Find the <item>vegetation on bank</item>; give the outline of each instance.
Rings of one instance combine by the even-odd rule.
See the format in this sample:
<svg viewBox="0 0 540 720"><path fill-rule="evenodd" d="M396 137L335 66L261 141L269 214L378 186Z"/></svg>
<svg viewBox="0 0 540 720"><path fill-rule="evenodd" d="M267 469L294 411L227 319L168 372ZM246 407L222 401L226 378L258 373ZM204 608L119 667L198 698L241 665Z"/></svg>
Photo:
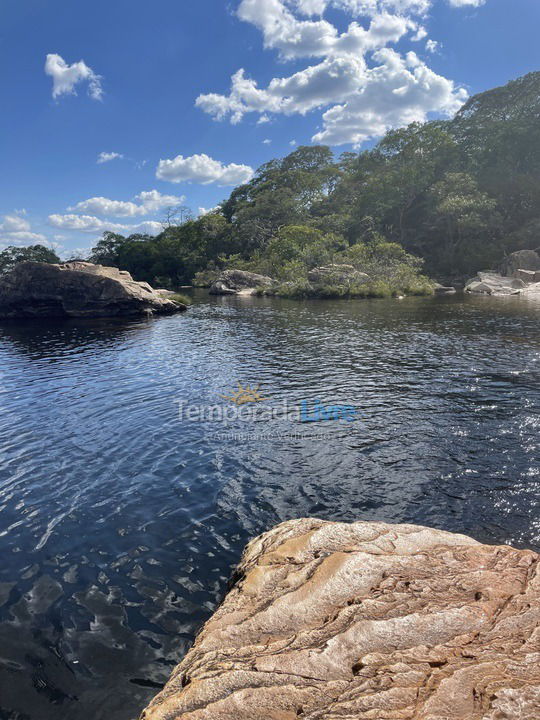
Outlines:
<svg viewBox="0 0 540 720"><path fill-rule="evenodd" d="M315 292L323 296L352 296L427 293L433 288L426 276L448 279L468 276L497 264L506 253L540 245L540 73L533 73L507 85L472 98L452 120L418 123L388 133L375 148L357 153L345 152L337 160L329 148L322 146L301 147L283 159L276 159L262 166L250 182L237 188L213 213L177 224L164 223L164 231L155 237L143 235L122 236L108 231L92 251L91 261L128 270L136 279L173 289L185 284L208 286L223 268L244 269L274 277L278 284L272 291L296 297ZM371 277L369 283L328 283L314 292L307 278L311 269L330 264L348 264Z"/></svg>

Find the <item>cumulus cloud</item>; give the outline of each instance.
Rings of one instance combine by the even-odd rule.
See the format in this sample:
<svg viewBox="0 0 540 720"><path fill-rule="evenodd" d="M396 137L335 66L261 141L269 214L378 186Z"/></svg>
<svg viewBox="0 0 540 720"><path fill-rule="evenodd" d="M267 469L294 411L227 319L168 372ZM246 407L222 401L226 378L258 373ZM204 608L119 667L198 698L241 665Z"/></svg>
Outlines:
<svg viewBox="0 0 540 720"><path fill-rule="evenodd" d="M54 227L64 230L71 230L89 233L101 233L107 231L111 231L125 234L142 233L154 235L160 233L163 229L161 223L154 221L146 221L137 225L133 225L114 223L101 219L95 216L71 214L51 214L48 219L49 223Z"/></svg>
<svg viewBox="0 0 540 720"><path fill-rule="evenodd" d="M107 163L116 159L123 159L125 155L115 152L101 152L98 157L97 164L102 164Z"/></svg>
<svg viewBox="0 0 540 720"><path fill-rule="evenodd" d="M241 184L250 180L254 173L253 169L246 165L241 165L233 163L226 165L209 157L206 153L187 157L179 155L172 159L160 160L156 173L158 179L175 183L186 182L192 182L205 185L215 183L221 186L229 186Z"/></svg>
<svg viewBox="0 0 540 720"><path fill-rule="evenodd" d="M103 92L101 84L102 77L98 75L82 60L69 65L59 54L48 54L46 58L45 69L45 73L53 78L53 89L52 94L53 98L57 98L62 95L67 94L76 95L76 86L80 83L88 83L88 95L95 100L101 100L103 96Z"/></svg>
<svg viewBox="0 0 540 720"><path fill-rule="evenodd" d="M68 208L68 211L78 213L87 213L103 217L109 216L118 217L132 217L143 216L160 210L164 208L182 204L186 200L185 196L164 195L156 190L142 192L133 199L136 201L120 201L102 197L94 197L80 202L73 206Z"/></svg>
<svg viewBox="0 0 540 720"><path fill-rule="evenodd" d="M0 231L5 232L11 232L30 231L30 225L29 221L19 215L4 215L3 221L0 225Z"/></svg>
<svg viewBox="0 0 540 720"><path fill-rule="evenodd" d="M424 121L432 113L451 115L467 100L467 94L450 80L434 72L412 52L403 55L390 47L407 37L413 43L428 38L422 19L431 6L431 0L294 0L241 0L237 12L240 19L253 25L261 31L265 48L277 51L282 61L303 58L319 58L291 75L275 78L262 87L241 68L232 76L230 92L226 95L214 93L199 95L195 105L218 121L228 119L232 124L239 123L247 113L256 113L266 121L272 114L304 115L315 110L323 111L321 129L312 137L315 142L358 145L370 138L378 137L391 127L402 126L414 120ZM352 20L344 33L322 17L327 7L337 8L362 21ZM427 49L432 53L437 47L435 41L427 40ZM450 0L454 3L477 2L482 0Z"/></svg>
<svg viewBox="0 0 540 720"><path fill-rule="evenodd" d="M0 246L4 247L10 245L42 244L46 242L46 238L43 234L32 232L30 223L24 218L17 214L5 215L0 223Z"/></svg>
<svg viewBox="0 0 540 720"><path fill-rule="evenodd" d="M368 72L362 87L343 104L334 106L323 114L323 129L314 136L314 142L336 145L351 143L358 146L370 138L383 135L389 128L404 126L416 121L424 121L430 111L450 115L456 112L467 99L466 90L456 90L453 82L433 72L412 51L404 58L391 49L386 48L377 53L377 59L381 64Z"/></svg>

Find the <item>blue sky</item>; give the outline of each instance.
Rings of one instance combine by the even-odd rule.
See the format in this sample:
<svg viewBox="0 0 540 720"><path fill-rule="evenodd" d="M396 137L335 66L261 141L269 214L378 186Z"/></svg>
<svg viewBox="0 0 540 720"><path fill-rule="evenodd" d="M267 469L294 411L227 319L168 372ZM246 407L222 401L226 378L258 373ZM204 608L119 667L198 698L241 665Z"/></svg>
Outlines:
<svg viewBox="0 0 540 720"><path fill-rule="evenodd" d="M167 205L186 204L196 213L213 207L266 160L289 153L295 144L327 143L338 153L371 144L385 129L415 120L453 113L468 96L540 68L537 36L540 25L540 3L536 0L240 0L153 0L96 0L86 4L65 0L3 0L0 10L1 165L0 246L51 243L66 257L75 249L90 248L105 229L158 232Z"/></svg>

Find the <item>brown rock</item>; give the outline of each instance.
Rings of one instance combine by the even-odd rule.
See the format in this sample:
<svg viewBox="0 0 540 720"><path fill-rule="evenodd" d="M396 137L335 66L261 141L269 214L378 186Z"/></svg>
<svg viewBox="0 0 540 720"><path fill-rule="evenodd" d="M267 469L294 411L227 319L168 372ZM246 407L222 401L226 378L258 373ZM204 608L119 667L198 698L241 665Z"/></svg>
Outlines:
<svg viewBox="0 0 540 720"><path fill-rule="evenodd" d="M377 523L342 524L306 519L287 522L249 543L237 572L237 582L213 617L206 624L188 655L173 673L169 683L142 714L141 720L444 720L538 720L540 713L540 582L537 554L508 547L489 547L463 536L415 526Z"/></svg>
<svg viewBox="0 0 540 720"><path fill-rule="evenodd" d="M0 279L0 318L47 317L96 317L149 315L174 313L187 309L185 305L170 300L155 292L148 283L134 281L129 272L84 262L76 262L61 264L52 264L33 262L17 264L13 271Z"/></svg>
<svg viewBox="0 0 540 720"><path fill-rule="evenodd" d="M212 285L209 291L210 295L236 295L241 294L248 295L255 294L257 288L269 288L274 282L272 278L254 273L232 269L223 271Z"/></svg>

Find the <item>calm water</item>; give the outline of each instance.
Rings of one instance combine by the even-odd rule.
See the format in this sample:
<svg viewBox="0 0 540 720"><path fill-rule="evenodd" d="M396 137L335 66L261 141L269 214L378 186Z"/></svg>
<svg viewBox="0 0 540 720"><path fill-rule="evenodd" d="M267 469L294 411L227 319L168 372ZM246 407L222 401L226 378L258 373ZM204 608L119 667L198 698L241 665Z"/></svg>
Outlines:
<svg viewBox="0 0 540 720"><path fill-rule="evenodd" d="M246 298L209 299L202 294L189 314L146 322L23 323L0 326L0 717L4 720L132 720L162 684L224 592L229 574L247 540L282 520L309 515L329 519L407 521L468 533L483 541L540 548L540 305L518 299L452 298L425 300L297 303ZM216 422L196 423L178 419L178 402L214 405L239 382L261 385L268 402L315 400L353 404L360 409L360 420L299 425L281 420L231 424L229 431L257 434L255 439L231 439ZM286 436L300 429L306 437Z"/></svg>

